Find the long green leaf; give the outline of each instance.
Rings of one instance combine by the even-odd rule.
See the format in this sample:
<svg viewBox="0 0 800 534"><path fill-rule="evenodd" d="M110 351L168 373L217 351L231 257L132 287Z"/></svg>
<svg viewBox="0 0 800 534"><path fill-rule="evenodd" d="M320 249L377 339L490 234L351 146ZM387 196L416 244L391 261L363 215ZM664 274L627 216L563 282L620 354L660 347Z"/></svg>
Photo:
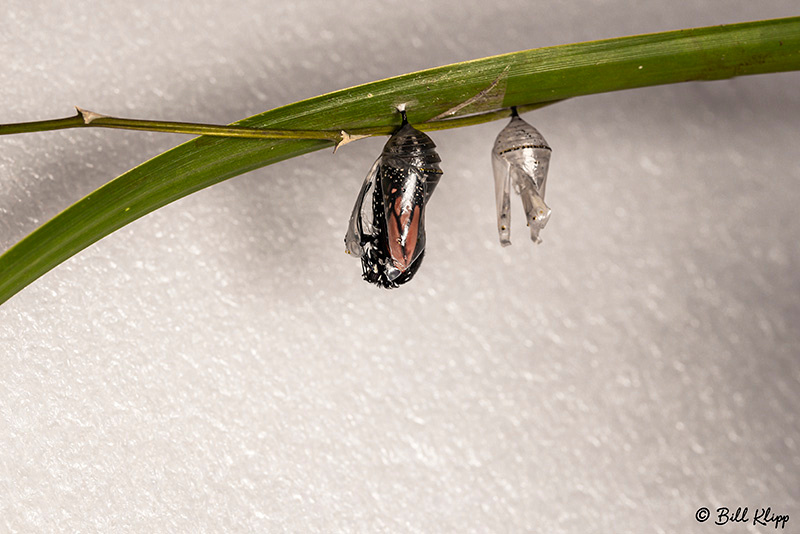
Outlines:
<svg viewBox="0 0 800 534"><path fill-rule="evenodd" d="M548 102L583 95L685 81L722 79L740 75L800 70L800 17L652 34L523 51L435 68L338 91L259 114L235 124L261 128L319 130L344 130L393 126L399 123L394 107L406 103L410 121L423 129L433 129L434 124L421 125L430 119L462 116L490 110ZM119 228L156 209L189 194L250 170L334 145L328 140L258 140L203 137L191 140L131 170L72 205L8 250L0 259L0 304L61 262ZM464 125L463 123L435 123L435 128Z"/></svg>

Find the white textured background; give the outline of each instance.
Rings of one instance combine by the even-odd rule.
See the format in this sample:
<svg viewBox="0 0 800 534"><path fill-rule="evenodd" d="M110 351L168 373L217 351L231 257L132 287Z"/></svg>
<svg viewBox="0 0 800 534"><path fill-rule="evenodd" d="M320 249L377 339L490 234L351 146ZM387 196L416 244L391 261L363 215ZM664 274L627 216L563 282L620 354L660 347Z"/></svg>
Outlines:
<svg viewBox="0 0 800 534"><path fill-rule="evenodd" d="M800 246L798 138L800 127L800 75L793 73L670 86L580 98L526 116L554 147L547 195L554 213L538 248L527 240L520 210L514 213L513 246L502 250L497 241L489 150L503 122L435 134L445 174L429 209L426 262L411 284L390 293L361 282L359 263L343 253L343 235L358 188L385 139L374 139L284 162L217 185L160 210L117 232L55 269L0 307L0 531L523 532L576 533L762 532L754 527L700 525L693 519L699 506L768 506L791 517L786 531L800 532ZM74 105L116 115L226 123L306 97L413 70L515 50L600 38L796 14L796 0L671 3L583 2L292 2L39 2L5 0L0 19L0 123L69 116ZM129 168L186 138L154 133L72 130L0 138L0 249L4 250L71 203Z"/></svg>

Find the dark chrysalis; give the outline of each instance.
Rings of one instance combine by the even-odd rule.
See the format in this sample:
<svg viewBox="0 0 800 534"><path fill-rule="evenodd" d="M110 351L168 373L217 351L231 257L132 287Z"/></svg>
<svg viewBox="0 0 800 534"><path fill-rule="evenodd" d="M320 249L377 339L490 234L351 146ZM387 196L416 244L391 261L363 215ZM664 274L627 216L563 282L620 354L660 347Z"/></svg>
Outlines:
<svg viewBox="0 0 800 534"><path fill-rule="evenodd" d="M540 243L539 233L548 222L551 211L544 201L545 189L550 158L552 150L538 130L520 118L514 107L511 121L498 135L492 151L492 159L497 205L499 240L504 247L510 245L510 192L512 185L517 194L521 196L532 240L536 243Z"/></svg>
<svg viewBox="0 0 800 534"><path fill-rule="evenodd" d="M425 242L425 207L441 177L442 171L439 166L440 158L430 137L409 125L405 111L401 110L403 123L400 128L387 142L382 153L369 172L358 195L350 220L345 240L346 252L361 259L364 280L385 288L395 288L411 280L419 268L424 256Z"/></svg>

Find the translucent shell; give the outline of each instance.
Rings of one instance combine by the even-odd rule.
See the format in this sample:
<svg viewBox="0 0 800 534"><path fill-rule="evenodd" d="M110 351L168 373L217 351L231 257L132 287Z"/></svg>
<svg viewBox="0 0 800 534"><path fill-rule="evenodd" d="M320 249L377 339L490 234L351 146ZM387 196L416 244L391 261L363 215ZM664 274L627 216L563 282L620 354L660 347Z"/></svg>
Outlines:
<svg viewBox="0 0 800 534"><path fill-rule="evenodd" d="M364 280L386 288L394 288L410 280L418 269L424 256L425 242L425 207L442 174L439 164L440 160L433 142L428 136L404 122L403 126L387 142L381 155L369 171L356 200L345 238L346 252L361 258Z"/></svg>
<svg viewBox="0 0 800 534"><path fill-rule="evenodd" d="M371 242L370 236L375 236L374 220L372 207L373 203L373 195L376 188L376 177L381 158L379 157L370 169L361 188L351 215L347 232L345 236L345 252L360 258L365 254L365 246Z"/></svg>
<svg viewBox="0 0 800 534"><path fill-rule="evenodd" d="M539 233L548 222L551 211L544 201L547 174L552 150L538 130L517 116L514 116L506 127L498 134L492 152L492 160L497 206L498 229L501 245L506 246L510 245L510 193L512 185L517 194L521 196L532 240L536 243L540 243Z"/></svg>

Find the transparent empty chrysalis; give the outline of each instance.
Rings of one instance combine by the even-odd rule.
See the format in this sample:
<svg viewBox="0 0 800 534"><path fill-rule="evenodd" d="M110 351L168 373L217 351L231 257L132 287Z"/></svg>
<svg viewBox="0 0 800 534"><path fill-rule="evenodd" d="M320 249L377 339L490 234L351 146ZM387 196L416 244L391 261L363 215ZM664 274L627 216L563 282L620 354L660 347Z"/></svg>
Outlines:
<svg viewBox="0 0 800 534"><path fill-rule="evenodd" d="M359 257L362 263L363 278L369 282L385 288L395 288L409 281L418 270L424 256L425 246L425 207L441 177L440 158L430 137L409 125L405 111L401 111L403 122L401 127L389 140L384 147L381 155L369 171L356 200L345 238L346 252Z"/></svg>
<svg viewBox="0 0 800 534"><path fill-rule="evenodd" d="M492 152L492 161L497 205L498 229L501 245L506 246L510 245L510 192L512 187L521 196L532 240L536 243L540 243L539 233L548 222L551 211L544 201L546 181L551 153L551 149L539 131L519 117L514 108L511 121L497 136Z"/></svg>

